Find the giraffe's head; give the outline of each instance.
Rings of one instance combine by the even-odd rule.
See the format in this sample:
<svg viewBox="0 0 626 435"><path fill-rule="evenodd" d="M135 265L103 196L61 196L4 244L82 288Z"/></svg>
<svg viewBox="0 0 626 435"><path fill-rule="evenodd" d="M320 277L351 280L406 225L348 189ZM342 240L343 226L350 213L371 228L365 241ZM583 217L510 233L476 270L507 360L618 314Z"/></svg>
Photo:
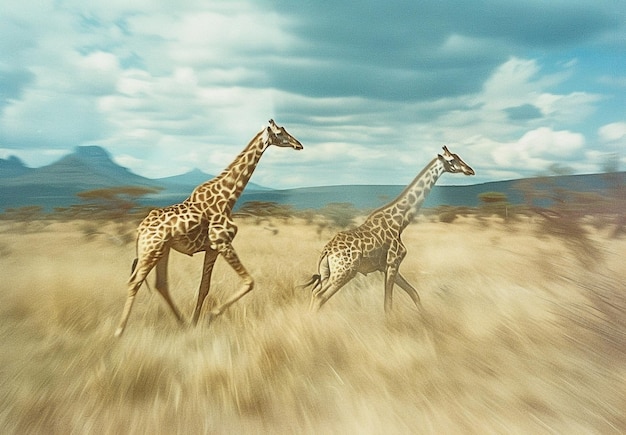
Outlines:
<svg viewBox="0 0 626 435"><path fill-rule="evenodd" d="M438 155L439 159L442 161L446 172L455 173L462 173L466 175L475 175L474 170L468 165L456 154L450 152L446 146L443 146L443 155Z"/></svg>
<svg viewBox="0 0 626 435"><path fill-rule="evenodd" d="M300 150L304 148L301 143L294 137L286 131L283 127L279 126L275 123L273 119L269 119L269 124L266 128L263 134L263 138L265 142L266 147L272 145L283 147L290 147L296 150Z"/></svg>

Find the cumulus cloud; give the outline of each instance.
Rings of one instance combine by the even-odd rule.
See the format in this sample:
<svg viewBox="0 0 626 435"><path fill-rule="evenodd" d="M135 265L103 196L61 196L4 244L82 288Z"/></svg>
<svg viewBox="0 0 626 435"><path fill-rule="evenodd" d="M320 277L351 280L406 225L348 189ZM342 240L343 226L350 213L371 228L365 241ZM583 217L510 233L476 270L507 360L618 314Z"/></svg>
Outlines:
<svg viewBox="0 0 626 435"><path fill-rule="evenodd" d="M523 173L537 173L546 169L553 164L561 165L574 159L585 143L584 135L568 131L555 131L545 126L526 133L516 141L511 143L504 143L493 147L491 154L494 162L501 168L512 170L516 169Z"/></svg>
<svg viewBox="0 0 626 435"><path fill-rule="evenodd" d="M275 186L338 183L403 183L412 177L446 142L479 170L473 181L520 176L565 158L570 163L623 141L623 120L613 115L598 125L598 109L620 98L609 99L589 83L607 83L606 77L589 75L602 50L592 50L594 58L585 58L581 47L618 47L621 21L609 3L585 0L573 7L563 3L458 2L408 1L385 3L260 1L190 1L183 4L115 0L94 2L46 0L35 5L10 1L0 17L0 147L28 156L30 165L48 163L44 159L80 144L94 143L106 146L120 163L147 177L171 175L197 167L212 173L219 172L272 116L305 143L304 153L269 152L254 177ZM563 53L582 53L575 58Z"/></svg>
<svg viewBox="0 0 626 435"><path fill-rule="evenodd" d="M626 136L626 122L616 122L601 126L598 132L600 139L605 142L615 142L623 140Z"/></svg>

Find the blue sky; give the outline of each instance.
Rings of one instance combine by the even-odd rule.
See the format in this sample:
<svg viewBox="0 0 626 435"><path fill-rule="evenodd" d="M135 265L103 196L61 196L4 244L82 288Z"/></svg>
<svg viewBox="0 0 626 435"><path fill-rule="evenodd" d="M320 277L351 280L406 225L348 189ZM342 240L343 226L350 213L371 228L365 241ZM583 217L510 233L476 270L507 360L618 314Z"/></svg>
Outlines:
<svg viewBox="0 0 626 435"><path fill-rule="evenodd" d="M269 148L252 180L268 187L281 188L335 184L407 184L445 143L477 171L476 177L443 176L439 184L463 184L525 177L545 173L555 167L578 173L597 173L611 161L626 170L626 3L621 0L564 0L350 1L225 0L221 1L37 1L5 0L0 17L0 158L16 155L32 168L48 164L80 145L102 145L119 164L151 179L178 174L197 168L212 174L219 173L271 117L304 143L304 152Z"/></svg>

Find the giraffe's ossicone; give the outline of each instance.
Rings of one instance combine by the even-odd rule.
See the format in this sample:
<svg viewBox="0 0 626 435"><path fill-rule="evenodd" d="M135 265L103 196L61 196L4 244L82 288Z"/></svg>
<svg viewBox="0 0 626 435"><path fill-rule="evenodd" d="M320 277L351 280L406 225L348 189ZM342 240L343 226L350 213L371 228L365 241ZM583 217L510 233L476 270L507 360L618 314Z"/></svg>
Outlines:
<svg viewBox="0 0 626 435"><path fill-rule="evenodd" d="M444 172L474 175L474 170L457 155L452 153L444 146L443 153L434 158L403 191L396 199L372 212L361 225L356 228L338 233L323 248L318 264L318 271L305 286L313 286L310 307L314 311L319 310L324 303L359 273L366 274L376 271L383 272L385 296L384 303L385 312L392 308L392 292L395 284L405 291L419 309L421 305L419 295L413 287L399 272L399 266L408 252L401 239L402 232L412 221L433 186Z"/></svg>
<svg viewBox="0 0 626 435"><path fill-rule="evenodd" d="M220 175L196 187L189 197L181 203L151 211L138 227L136 245L137 256L128 283L128 294L120 322L115 335L120 336L124 331L137 292L151 270L156 266L156 288L171 309L179 323L183 323L182 316L170 297L167 278L168 257L171 249L189 255L205 251L202 276L196 305L193 314L192 323L197 324L203 303L209 291L212 271L218 255L222 255L227 262L243 280L243 287L210 313L210 318L218 315L252 289L254 284L253 280L240 261L232 245L237 229L231 215L234 206L248 182L265 150L272 145L299 150L303 149L302 143L270 119L268 126L259 131L244 149Z"/></svg>

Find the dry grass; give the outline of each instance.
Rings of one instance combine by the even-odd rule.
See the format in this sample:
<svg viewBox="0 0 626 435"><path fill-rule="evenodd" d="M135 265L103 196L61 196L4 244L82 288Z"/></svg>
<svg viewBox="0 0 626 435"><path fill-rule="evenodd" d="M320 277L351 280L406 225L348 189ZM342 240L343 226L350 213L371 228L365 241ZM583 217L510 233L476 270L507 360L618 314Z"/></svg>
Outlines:
<svg viewBox="0 0 626 435"><path fill-rule="evenodd" d="M330 233L320 239L314 227L296 223L276 223L278 234L242 222L235 246L256 281L256 288L209 326L202 320L198 328L180 329L158 295L142 287L124 337L112 338L125 299L125 284L134 252L133 243L121 246L105 234L117 227L101 228L103 234L85 237L82 222L52 224L25 234L12 232L12 223L2 223L0 235L1 298L0 311L0 426L5 434L168 433L626 433L626 294L625 240L612 240L597 231L590 233L594 262L565 241L548 235L537 237L537 224L527 220L506 226L493 221L490 226L463 217L451 224L424 222L408 227L404 238L410 252L402 267L405 275L419 289L425 312L419 314L407 296L397 289L392 315L383 315L382 278L375 275L358 278L332 298L316 316L308 314L308 292L297 287L315 271L317 256ZM172 254L170 272L173 297L187 316L192 312L203 258ZM236 275L218 260L207 308L238 286Z"/></svg>

